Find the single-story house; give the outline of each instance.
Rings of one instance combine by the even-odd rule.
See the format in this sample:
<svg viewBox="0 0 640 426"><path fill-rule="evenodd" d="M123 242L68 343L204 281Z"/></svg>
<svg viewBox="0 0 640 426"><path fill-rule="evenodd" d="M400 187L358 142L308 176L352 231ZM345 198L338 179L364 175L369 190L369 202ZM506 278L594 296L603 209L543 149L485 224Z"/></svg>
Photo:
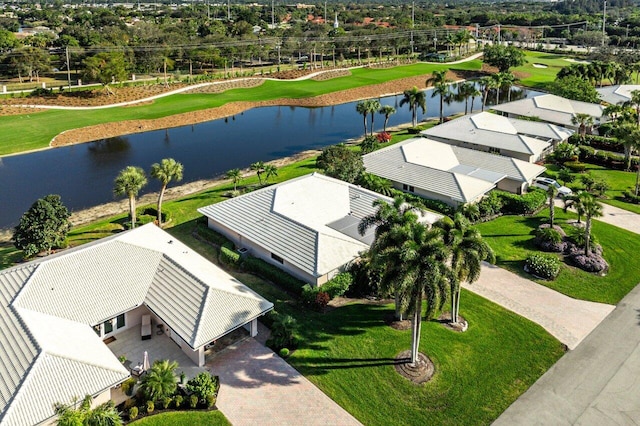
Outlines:
<svg viewBox="0 0 640 426"><path fill-rule="evenodd" d="M563 127L548 123L510 118L487 112L482 112L463 116L421 132L422 135L430 139L462 147L501 155L529 162L536 162L545 157L560 142L566 141L574 132Z"/></svg>
<svg viewBox="0 0 640 426"><path fill-rule="evenodd" d="M96 404L109 401L111 389L130 377L130 372L109 349L103 341L133 327L141 327L141 317L151 315L154 327L161 327L199 367L204 363L204 346L233 330L242 327L248 328L253 336L257 333L257 318L273 308L272 304L152 223L136 229L0 271L0 424L15 426L53 423L53 403L73 403L73 398L91 394Z"/></svg>
<svg viewBox="0 0 640 426"><path fill-rule="evenodd" d="M511 118L529 117L568 128L574 130L578 130L578 125L572 123L572 119L578 114L586 114L592 116L596 126L605 121L603 114L604 107L599 104L571 100L552 94L543 94L531 98L527 98L494 106L493 105L492 110Z"/></svg>
<svg viewBox="0 0 640 426"><path fill-rule="evenodd" d="M358 186L316 173L307 175L248 193L238 197L197 209L207 218L209 227L227 237L241 250L281 268L290 274L314 286L320 286L332 278L370 246L374 239L375 230L371 229L364 235L360 235L357 228L362 218L378 211L373 205L375 200L393 201L389 198ZM433 222L439 219L440 215L430 213L425 221Z"/></svg>
<svg viewBox="0 0 640 426"><path fill-rule="evenodd" d="M364 165L368 172L390 180L395 188L431 199L436 199L453 206L479 201L491 189L496 188L515 193L522 193L529 185L533 179L544 172L544 167L516 159L447 144L422 137L409 139L363 156Z"/></svg>
<svg viewBox="0 0 640 426"><path fill-rule="evenodd" d="M631 92L638 90L640 90L640 85L616 85L612 86L607 86L596 89L602 101L614 105L618 105L630 101L632 96Z"/></svg>

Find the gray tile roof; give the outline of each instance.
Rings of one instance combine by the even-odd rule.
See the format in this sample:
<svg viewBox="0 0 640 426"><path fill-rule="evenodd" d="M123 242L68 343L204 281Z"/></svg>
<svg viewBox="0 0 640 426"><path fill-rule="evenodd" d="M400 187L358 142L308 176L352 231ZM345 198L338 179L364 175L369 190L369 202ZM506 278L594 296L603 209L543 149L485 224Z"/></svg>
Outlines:
<svg viewBox="0 0 640 426"><path fill-rule="evenodd" d="M346 216L361 218L376 211L372 203L377 199L391 200L374 192L317 173L313 173L228 200L201 208L199 212L254 243L279 256L311 276L319 277L357 257L368 245L336 229L330 228L330 224Z"/></svg>
<svg viewBox="0 0 640 426"><path fill-rule="evenodd" d="M144 303L193 347L197 348L272 309L273 305L160 229L151 224L121 234L8 269L0 272L0 425L29 425L38 423L52 416L54 402L70 403L73 396L95 395L126 379L129 373L94 332L92 326Z"/></svg>
<svg viewBox="0 0 640 426"><path fill-rule="evenodd" d="M569 127L576 127L572 123L572 117L579 113L587 114L593 116L596 124L605 120L602 117L603 109L602 105L578 101L570 100L554 95L548 94L544 94L532 98L528 98L498 105L492 107L493 110L528 117L536 117L543 121Z"/></svg>
<svg viewBox="0 0 640 426"><path fill-rule="evenodd" d="M615 105L617 104L621 104L630 100L631 98L631 92L635 90L640 90L640 85L615 85L613 86L607 86L596 89L602 101Z"/></svg>
<svg viewBox="0 0 640 426"><path fill-rule="evenodd" d="M461 163L470 166L483 170L489 170L499 175L506 176L511 179L522 182L529 182L534 178L545 172L545 167L508 157L480 152L454 146L452 149Z"/></svg>

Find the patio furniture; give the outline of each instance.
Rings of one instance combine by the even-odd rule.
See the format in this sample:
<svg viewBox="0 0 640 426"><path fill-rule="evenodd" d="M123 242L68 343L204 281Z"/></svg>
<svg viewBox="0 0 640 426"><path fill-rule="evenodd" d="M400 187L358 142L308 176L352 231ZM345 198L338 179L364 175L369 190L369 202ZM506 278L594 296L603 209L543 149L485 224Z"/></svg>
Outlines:
<svg viewBox="0 0 640 426"><path fill-rule="evenodd" d="M142 363L139 363L139 364L131 368L131 375L133 376L140 377L145 370L144 369Z"/></svg>
<svg viewBox="0 0 640 426"><path fill-rule="evenodd" d="M142 315L141 332L141 336L142 340L152 339L151 338L152 333L151 328L151 316L147 314L148 315Z"/></svg>

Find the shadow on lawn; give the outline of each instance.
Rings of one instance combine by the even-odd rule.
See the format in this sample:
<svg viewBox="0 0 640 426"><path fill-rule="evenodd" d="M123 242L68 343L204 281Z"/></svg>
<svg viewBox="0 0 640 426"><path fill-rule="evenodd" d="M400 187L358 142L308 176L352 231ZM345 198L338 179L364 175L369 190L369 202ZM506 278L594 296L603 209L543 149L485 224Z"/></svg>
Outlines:
<svg viewBox="0 0 640 426"><path fill-rule="evenodd" d="M331 370L336 370L375 367L404 364L410 362L410 358L402 358L398 359L392 358L337 358L312 357L308 358L304 358L295 363L296 367L304 369L305 374L317 375L324 374Z"/></svg>

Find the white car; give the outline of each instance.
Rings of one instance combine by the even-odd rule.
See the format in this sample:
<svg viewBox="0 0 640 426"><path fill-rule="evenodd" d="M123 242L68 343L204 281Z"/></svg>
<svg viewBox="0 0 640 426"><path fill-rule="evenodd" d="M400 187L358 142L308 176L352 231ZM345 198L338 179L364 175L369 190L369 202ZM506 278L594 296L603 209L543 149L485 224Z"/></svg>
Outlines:
<svg viewBox="0 0 640 426"><path fill-rule="evenodd" d="M540 188L546 191L551 186L556 188L559 196L562 197L568 196L572 194L572 190L566 187L559 184L556 180L548 178L543 177L539 177L534 179L533 186Z"/></svg>

